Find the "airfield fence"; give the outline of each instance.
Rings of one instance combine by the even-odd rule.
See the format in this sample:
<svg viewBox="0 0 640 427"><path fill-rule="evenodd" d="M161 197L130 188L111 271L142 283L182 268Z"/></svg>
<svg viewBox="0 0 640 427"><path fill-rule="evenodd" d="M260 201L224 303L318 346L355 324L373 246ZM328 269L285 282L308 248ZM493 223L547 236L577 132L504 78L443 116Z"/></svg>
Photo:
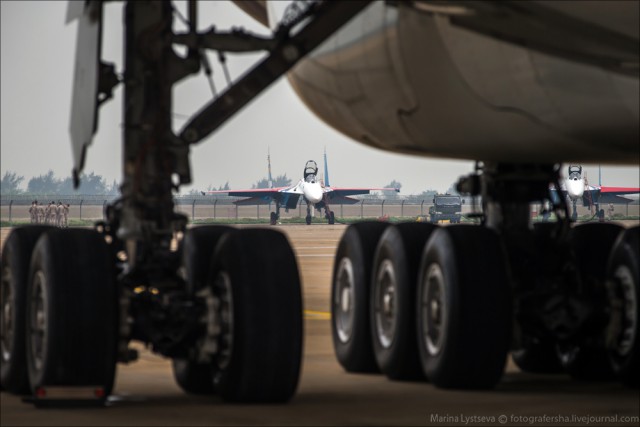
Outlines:
<svg viewBox="0 0 640 427"><path fill-rule="evenodd" d="M73 195L65 196L45 195L1 195L0 200L0 217L1 221L16 222L29 221L30 216L28 210L33 200L37 200L42 205L52 201L70 204L69 219L86 220L98 220L103 218L104 208L118 197L111 195ZM232 202L239 200L238 197L201 195L175 196L176 211L186 214L191 221L221 220L268 219L271 211L275 210L275 203L267 203L260 205L236 205ZM389 197L368 195L357 197L358 202L354 204L332 204L331 208L337 218L378 218L387 216L392 217L407 218L428 215L429 208L433 205L431 197L415 196L401 196ZM614 213L626 216L638 216L640 206L636 204L614 204ZM305 217L306 213L306 204L302 202L295 208L287 210L281 208L281 218ZM462 213L467 214L480 211L478 200L474 206L472 198L466 197L463 202ZM594 214L588 207L578 206L578 215L589 215ZM530 207L534 217L541 211L540 206L535 204ZM315 216L323 216L323 212L314 211ZM605 211L607 206L601 206Z"/></svg>

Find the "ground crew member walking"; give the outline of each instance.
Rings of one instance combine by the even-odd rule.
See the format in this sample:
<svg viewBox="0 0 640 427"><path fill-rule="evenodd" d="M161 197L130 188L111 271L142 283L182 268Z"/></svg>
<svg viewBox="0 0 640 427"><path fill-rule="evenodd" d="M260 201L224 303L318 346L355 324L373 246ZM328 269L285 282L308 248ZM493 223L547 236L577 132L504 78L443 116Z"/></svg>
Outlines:
<svg viewBox="0 0 640 427"><path fill-rule="evenodd" d="M68 221L69 209L70 205L68 203L63 206L63 225L65 228L68 227Z"/></svg>
<svg viewBox="0 0 640 427"><path fill-rule="evenodd" d="M608 219L610 222L613 218L614 207L612 203L609 203L607 213Z"/></svg>
<svg viewBox="0 0 640 427"><path fill-rule="evenodd" d="M56 218L56 226L58 227L62 227L63 206L59 200L57 207L55 208Z"/></svg>
<svg viewBox="0 0 640 427"><path fill-rule="evenodd" d="M49 203L45 209L45 222L46 224L50 224L51 222L51 203Z"/></svg>
<svg viewBox="0 0 640 427"><path fill-rule="evenodd" d="M32 201L31 207L29 208L30 220L32 224L38 222L38 212L37 203L36 201Z"/></svg>
<svg viewBox="0 0 640 427"><path fill-rule="evenodd" d="M44 223L45 221L45 210L43 206L42 205L38 205L37 210L38 219L38 223ZM37 205L37 202L36 203Z"/></svg>

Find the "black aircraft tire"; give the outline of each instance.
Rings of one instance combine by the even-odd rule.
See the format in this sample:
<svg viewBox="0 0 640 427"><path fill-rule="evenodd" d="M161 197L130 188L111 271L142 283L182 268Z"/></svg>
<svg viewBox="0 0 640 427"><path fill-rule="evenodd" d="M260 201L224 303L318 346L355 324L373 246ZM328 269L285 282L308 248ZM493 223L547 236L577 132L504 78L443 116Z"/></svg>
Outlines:
<svg viewBox="0 0 640 427"><path fill-rule="evenodd" d="M48 232L39 239L34 250L29 275L27 319L28 334L26 349L31 389L35 394L41 387L54 386L87 386L100 387L93 396L96 400L105 400L113 388L117 356L118 312L118 296L108 247L102 235L92 230L82 229L56 229Z"/></svg>
<svg viewBox="0 0 640 427"><path fill-rule="evenodd" d="M214 225L195 227L187 231L183 244L183 265L188 294L192 296L205 286L213 253L217 243L224 234L236 230L231 227ZM184 359L173 359L172 363L174 378L183 391L193 394L210 395L216 393L213 382L214 374L213 363L198 363L194 360Z"/></svg>
<svg viewBox="0 0 640 427"><path fill-rule="evenodd" d="M417 312L418 316L418 345L425 374L432 383L441 388L472 389L485 389L494 387L502 376L510 343L512 318L511 309L512 301L504 264L504 255L498 236L491 230L480 226L456 225L436 229L429 240L422 255L418 284Z"/></svg>
<svg viewBox="0 0 640 427"><path fill-rule="evenodd" d="M401 223L387 228L379 241L374 258L370 302L372 344L375 357L380 370L389 378L395 380L425 380L417 348L416 331L415 301L417 274L422 251L430 235L437 227L431 224L421 223Z"/></svg>
<svg viewBox="0 0 640 427"><path fill-rule="evenodd" d="M209 225L205 226L193 227L187 231L183 244L183 257L184 277L186 281L188 294L192 296L198 291L205 287L213 254L218 243L223 235L227 233L236 231L237 229L233 227L221 225Z"/></svg>
<svg viewBox="0 0 640 427"><path fill-rule="evenodd" d="M223 236L216 248L207 282L220 302L221 316L223 320L219 351L215 361L217 366L214 383L218 393L225 400L235 402L286 402L293 396L298 384L302 357L303 323L302 301L300 280L295 255L286 237L280 232L270 229L242 229Z"/></svg>
<svg viewBox="0 0 640 427"><path fill-rule="evenodd" d="M617 240L608 262L608 292L611 306L616 306L618 311L617 316L613 316L607 329L607 335L618 348L609 348L608 351L613 369L619 379L623 384L636 389L640 387L640 316L638 307L640 302L640 227L635 227L625 231ZM621 331L615 320L621 321L625 330Z"/></svg>
<svg viewBox="0 0 640 427"><path fill-rule="evenodd" d="M331 322L333 343L336 356L342 367L348 372L373 373L380 372L374 357L371 340L369 308L369 300L372 266L376 246L388 223L382 222L363 222L350 225L342 236L337 249L332 276L331 307Z"/></svg>
<svg viewBox="0 0 640 427"><path fill-rule="evenodd" d="M603 301L606 297L606 283L607 261L615 243L623 228L617 224L607 223L588 223L574 227L571 231L571 241L573 250L576 257L577 267L587 288L585 291L593 301ZM571 377L578 380L603 381L616 379L604 343L604 337L598 343L567 348L561 347L558 350L562 364Z"/></svg>
<svg viewBox="0 0 640 427"><path fill-rule="evenodd" d="M332 211L330 211L329 214L328 223L331 225L335 224L335 213Z"/></svg>
<svg viewBox="0 0 640 427"><path fill-rule="evenodd" d="M25 351L27 290L29 267L34 246L41 235L54 227L43 225L32 225L13 229L6 240L2 252L2 264L0 292L2 304L0 316L0 328L2 340L0 349L1 353L0 384L2 389L17 394L28 394L30 391Z"/></svg>
<svg viewBox="0 0 640 427"><path fill-rule="evenodd" d="M312 217L309 215L308 214L305 218L305 221L307 225L310 225L312 221Z"/></svg>
<svg viewBox="0 0 640 427"><path fill-rule="evenodd" d="M276 225L277 223L277 216L275 212L271 212L270 215L270 225Z"/></svg>

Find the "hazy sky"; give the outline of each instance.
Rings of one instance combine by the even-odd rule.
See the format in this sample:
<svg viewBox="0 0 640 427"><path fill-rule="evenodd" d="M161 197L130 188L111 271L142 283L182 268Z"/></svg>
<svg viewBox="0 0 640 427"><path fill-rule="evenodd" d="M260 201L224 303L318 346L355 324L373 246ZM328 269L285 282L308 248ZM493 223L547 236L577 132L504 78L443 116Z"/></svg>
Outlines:
<svg viewBox="0 0 640 427"><path fill-rule="evenodd" d="M402 183L402 194L416 194L428 189L444 191L460 176L472 171L473 162L428 159L388 153L362 145L333 130L313 115L298 98L283 77L219 130L191 150L193 186L183 187L183 194L191 188L204 189L210 185L219 186L228 181L232 189L247 188L266 175L266 155L270 146L273 175L285 174L294 181L300 178L305 161L313 158L321 165L324 146L328 152L331 184L335 186L382 186L394 179ZM53 170L58 178L68 177L73 166L68 132L76 37L76 23L64 25L67 6L65 1L1 1L1 21L1 151L0 172L12 171L25 176L24 188L29 178ZM121 178L121 120L122 85L118 85L114 98L101 107L98 132L86 158L85 172L93 171L110 181ZM202 3L199 18L199 30L215 24L221 30L237 25L263 35L267 31L227 1ZM103 58L116 64L116 70L122 73L122 3L106 3L103 37ZM174 91L174 111L180 115L192 114L212 98L207 80L202 73L184 80ZM602 166L603 185L638 186L639 167ZM260 56L250 55L229 56L228 63L232 79L237 79ZM212 54L216 88L220 91L226 86L222 69ZM597 183L598 166L584 166L591 184ZM185 121L177 116L173 128L178 130ZM176 2L184 11L184 2Z"/></svg>

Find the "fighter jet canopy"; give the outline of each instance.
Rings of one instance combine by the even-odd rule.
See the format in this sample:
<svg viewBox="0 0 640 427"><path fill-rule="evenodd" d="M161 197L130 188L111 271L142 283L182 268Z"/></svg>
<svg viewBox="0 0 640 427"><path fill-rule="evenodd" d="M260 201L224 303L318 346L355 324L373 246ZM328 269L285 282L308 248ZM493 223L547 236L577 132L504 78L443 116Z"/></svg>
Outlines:
<svg viewBox="0 0 640 427"><path fill-rule="evenodd" d="M315 180L317 174L318 168L316 162L312 160L310 160L306 162L304 170L304 177L305 181Z"/></svg>
<svg viewBox="0 0 640 427"><path fill-rule="evenodd" d="M581 177L582 167L578 165L570 165L568 168L569 175L569 179L580 179Z"/></svg>

